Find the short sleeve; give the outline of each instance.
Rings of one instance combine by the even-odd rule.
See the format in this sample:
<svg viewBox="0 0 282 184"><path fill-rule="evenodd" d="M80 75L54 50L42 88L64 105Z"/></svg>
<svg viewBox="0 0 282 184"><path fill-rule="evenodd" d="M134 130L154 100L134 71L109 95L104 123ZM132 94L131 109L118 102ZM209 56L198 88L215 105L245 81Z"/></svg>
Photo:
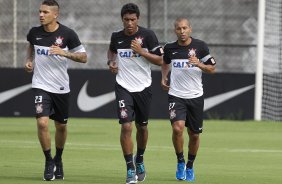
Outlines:
<svg viewBox="0 0 282 184"><path fill-rule="evenodd" d="M163 59L166 64L170 64L171 62L170 53L168 47L167 49L167 45L165 45L164 48L164 54Z"/></svg>
<svg viewBox="0 0 282 184"><path fill-rule="evenodd" d="M71 50L80 46L81 44L81 43L78 36L75 31L71 30L70 31L68 35L69 36L69 40L67 44L67 46L69 49L70 50Z"/></svg>
<svg viewBox="0 0 282 184"><path fill-rule="evenodd" d="M202 47L200 55L200 59L201 59L209 55L210 54L209 49L206 43L204 42L202 42Z"/></svg>
<svg viewBox="0 0 282 184"><path fill-rule="evenodd" d="M109 46L109 50L115 53L117 53L116 45L114 33L112 33L111 38L110 45Z"/></svg>
<svg viewBox="0 0 282 184"><path fill-rule="evenodd" d="M157 38L157 37L153 31L149 30L148 46L149 52L160 56L163 55L163 50L161 46L160 47L159 42Z"/></svg>

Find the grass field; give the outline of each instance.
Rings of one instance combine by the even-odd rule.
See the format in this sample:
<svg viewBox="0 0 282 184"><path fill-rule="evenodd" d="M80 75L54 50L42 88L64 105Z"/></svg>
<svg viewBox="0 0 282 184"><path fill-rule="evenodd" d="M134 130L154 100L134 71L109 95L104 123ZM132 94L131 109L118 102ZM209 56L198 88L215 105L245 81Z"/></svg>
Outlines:
<svg viewBox="0 0 282 184"><path fill-rule="evenodd" d="M204 128L204 132L201 136L201 146L195 164L196 184L282 184L282 123L267 122L235 121L205 121ZM125 165L119 143L119 133L120 127L116 120L106 119L76 119L72 118L69 122L68 128L69 132L68 138L63 157L64 163L65 177L65 181L54 181L55 183L78 184L78 183L85 184L125 184ZM31 118L0 118L0 184L28 184L43 183L42 178L44 163L43 155L37 137L35 119ZM188 183L184 181L175 181L176 160L171 140L171 130L169 120L151 120L149 126L149 141L145 157L145 164L147 172L147 177L143 184L171 184ZM51 122L52 139L54 134L54 126ZM187 147L185 153L187 159Z"/></svg>

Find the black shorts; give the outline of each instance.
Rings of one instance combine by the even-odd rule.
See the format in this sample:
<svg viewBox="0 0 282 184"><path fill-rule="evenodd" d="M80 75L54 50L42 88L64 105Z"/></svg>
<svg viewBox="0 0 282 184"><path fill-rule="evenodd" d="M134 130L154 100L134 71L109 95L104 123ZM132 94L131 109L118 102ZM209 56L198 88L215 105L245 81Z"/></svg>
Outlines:
<svg viewBox="0 0 282 184"><path fill-rule="evenodd" d="M189 99L184 99L169 95L168 99L169 105L169 114L171 123L172 123L179 120L184 120L185 122L185 126L189 128L192 132L197 133L202 133L203 123L203 112L204 100L203 96L197 98Z"/></svg>
<svg viewBox="0 0 282 184"><path fill-rule="evenodd" d="M152 97L151 86L144 89L143 91L139 92L130 92L118 84L116 82L115 89L117 110L117 112L120 124L134 121L142 126L146 126L148 122L148 120L150 109Z"/></svg>
<svg viewBox="0 0 282 184"><path fill-rule="evenodd" d="M45 116L49 116L52 120L58 121L59 123L66 124L68 119L69 99L69 93L63 94L57 94L48 92L41 89L33 88L35 103L35 115L37 118Z"/></svg>

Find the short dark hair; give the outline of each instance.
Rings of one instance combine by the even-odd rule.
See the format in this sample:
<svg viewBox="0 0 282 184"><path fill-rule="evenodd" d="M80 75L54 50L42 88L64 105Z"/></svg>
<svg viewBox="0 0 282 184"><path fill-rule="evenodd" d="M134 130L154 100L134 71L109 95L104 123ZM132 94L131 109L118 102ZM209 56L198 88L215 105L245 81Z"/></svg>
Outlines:
<svg viewBox="0 0 282 184"><path fill-rule="evenodd" d="M59 10L59 7L60 9L58 2L55 0L44 0L42 3L42 5L53 6L57 6Z"/></svg>
<svg viewBox="0 0 282 184"><path fill-rule="evenodd" d="M127 4L126 4L122 7L121 12L121 16L122 18L125 14L130 13L128 14L133 14L135 13L138 19L140 15L139 7L135 4L133 3L129 3Z"/></svg>
<svg viewBox="0 0 282 184"><path fill-rule="evenodd" d="M189 27L191 27L191 23L190 22L187 18L180 17L176 19L174 23L174 27L176 27L177 23L184 20L187 21Z"/></svg>

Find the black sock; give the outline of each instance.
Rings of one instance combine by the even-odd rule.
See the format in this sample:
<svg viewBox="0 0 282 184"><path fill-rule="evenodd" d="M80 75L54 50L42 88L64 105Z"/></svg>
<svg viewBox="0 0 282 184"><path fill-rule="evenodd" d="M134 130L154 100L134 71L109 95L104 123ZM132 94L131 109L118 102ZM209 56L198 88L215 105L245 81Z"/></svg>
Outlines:
<svg viewBox="0 0 282 184"><path fill-rule="evenodd" d="M192 169L193 167L193 163L196 157L196 155L188 154L188 162L187 160L186 168Z"/></svg>
<svg viewBox="0 0 282 184"><path fill-rule="evenodd" d="M56 146L56 154L54 158L55 163L56 162L60 162L62 159L63 148L57 148Z"/></svg>
<svg viewBox="0 0 282 184"><path fill-rule="evenodd" d="M145 150L146 149L142 149L138 148L137 150L136 159L136 163L142 163L143 161L143 157Z"/></svg>
<svg viewBox="0 0 282 184"><path fill-rule="evenodd" d="M134 169L133 156L133 154L127 154L129 155L124 155L124 158L126 162L127 170L130 169Z"/></svg>
<svg viewBox="0 0 282 184"><path fill-rule="evenodd" d="M53 161L51 154L51 149L48 150L44 151L43 150L45 157L46 161Z"/></svg>
<svg viewBox="0 0 282 184"><path fill-rule="evenodd" d="M185 164L185 161L183 152L179 153L176 153L178 163L184 162Z"/></svg>

